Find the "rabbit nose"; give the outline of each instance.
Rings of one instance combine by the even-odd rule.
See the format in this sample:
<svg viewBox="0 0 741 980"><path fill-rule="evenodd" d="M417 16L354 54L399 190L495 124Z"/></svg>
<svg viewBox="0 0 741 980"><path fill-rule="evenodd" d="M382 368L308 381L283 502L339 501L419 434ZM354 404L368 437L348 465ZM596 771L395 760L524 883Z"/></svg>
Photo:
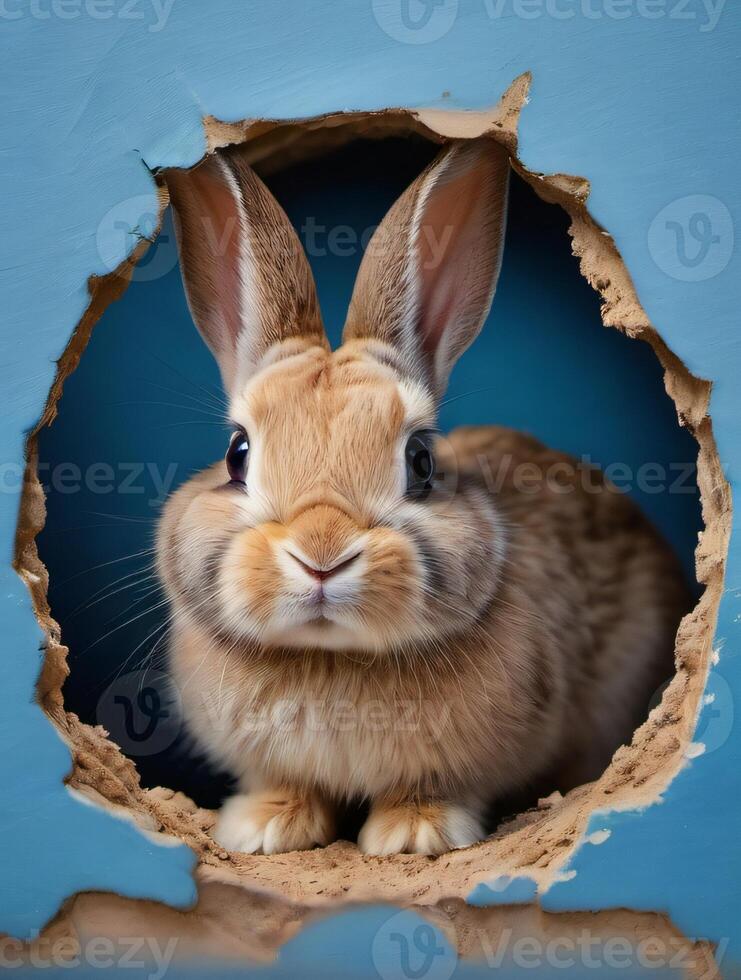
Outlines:
<svg viewBox="0 0 741 980"><path fill-rule="evenodd" d="M356 561L360 554L359 551L339 561L328 567L326 566L321 567L300 558L289 549L287 552L294 561L304 569L307 573L320 582L327 580L341 571L347 568Z"/></svg>

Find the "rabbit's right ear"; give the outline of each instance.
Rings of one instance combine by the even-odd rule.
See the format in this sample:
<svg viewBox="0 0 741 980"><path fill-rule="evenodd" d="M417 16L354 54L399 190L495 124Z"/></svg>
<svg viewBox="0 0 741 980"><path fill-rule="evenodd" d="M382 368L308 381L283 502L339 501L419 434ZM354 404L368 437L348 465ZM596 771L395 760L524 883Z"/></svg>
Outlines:
<svg viewBox="0 0 741 980"><path fill-rule="evenodd" d="M509 160L506 150L488 137L450 143L398 199L372 237L359 270L342 339L346 340L378 340L394 348L406 371L427 384L438 397L444 392L452 366L481 330L491 304L501 264L506 220Z"/></svg>
<svg viewBox="0 0 741 980"><path fill-rule="evenodd" d="M277 201L244 159L239 148L217 151L192 171L170 170L167 176L185 290L194 321L217 359L227 393L234 394L248 379L271 345L292 339L328 346L323 327L311 270L295 230Z"/></svg>

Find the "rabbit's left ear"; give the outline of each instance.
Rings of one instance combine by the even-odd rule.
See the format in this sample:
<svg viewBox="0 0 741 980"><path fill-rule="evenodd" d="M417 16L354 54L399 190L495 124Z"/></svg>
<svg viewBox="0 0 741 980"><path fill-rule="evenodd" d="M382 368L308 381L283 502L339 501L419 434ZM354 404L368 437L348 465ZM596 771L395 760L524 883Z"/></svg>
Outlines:
<svg viewBox="0 0 741 980"><path fill-rule="evenodd" d="M477 336L489 311L501 264L506 220L509 162L506 150L488 138L450 143L396 202L372 237L360 267L342 340L376 339L394 346L406 370L429 385L438 397L442 394L455 361Z"/></svg>

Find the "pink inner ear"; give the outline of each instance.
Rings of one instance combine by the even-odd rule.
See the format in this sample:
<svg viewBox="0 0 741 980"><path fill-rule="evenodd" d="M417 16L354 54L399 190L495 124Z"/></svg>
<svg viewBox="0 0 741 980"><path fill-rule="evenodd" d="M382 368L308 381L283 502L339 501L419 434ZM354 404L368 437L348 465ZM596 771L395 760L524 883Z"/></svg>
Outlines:
<svg viewBox="0 0 741 980"><path fill-rule="evenodd" d="M194 247L189 263L188 275L190 279L189 294L191 302L198 311L197 319L210 345L224 367L224 362L233 359L241 323L243 227L240 216L240 206L230 185L209 167L203 166L194 175L192 197L196 223Z"/></svg>
<svg viewBox="0 0 741 980"><path fill-rule="evenodd" d="M489 267L488 261L477 261L477 251L495 248L495 243L487 241L487 185L491 179L491 162L482 158L474 166L442 176L440 183L429 191L417 237L418 274L420 283L418 327L424 352L432 356L443 342L446 331L452 332L445 340L452 352L459 352L471 338L461 337L458 331L471 326L470 319L476 315L482 286L489 290L490 283L478 282L480 266Z"/></svg>

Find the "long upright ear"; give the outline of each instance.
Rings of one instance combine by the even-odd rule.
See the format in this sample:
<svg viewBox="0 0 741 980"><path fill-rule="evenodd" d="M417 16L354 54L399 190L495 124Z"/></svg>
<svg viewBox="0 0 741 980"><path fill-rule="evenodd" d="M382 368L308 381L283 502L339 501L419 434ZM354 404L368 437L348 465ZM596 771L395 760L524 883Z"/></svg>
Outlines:
<svg viewBox="0 0 741 980"><path fill-rule="evenodd" d="M194 321L217 359L226 390L231 394L248 379L263 354L275 343L296 337L327 346L314 284L306 256L288 217L264 184L244 160L239 148L217 151L193 171L168 171L167 179L173 210L184 286Z"/></svg>
<svg viewBox="0 0 741 980"><path fill-rule="evenodd" d="M490 307L501 264L506 218L509 163L506 151L490 139L451 142L398 199L372 237L360 267L344 331L344 340L373 338L395 346L408 371L428 384L438 397L443 393L453 364L479 333Z"/></svg>

